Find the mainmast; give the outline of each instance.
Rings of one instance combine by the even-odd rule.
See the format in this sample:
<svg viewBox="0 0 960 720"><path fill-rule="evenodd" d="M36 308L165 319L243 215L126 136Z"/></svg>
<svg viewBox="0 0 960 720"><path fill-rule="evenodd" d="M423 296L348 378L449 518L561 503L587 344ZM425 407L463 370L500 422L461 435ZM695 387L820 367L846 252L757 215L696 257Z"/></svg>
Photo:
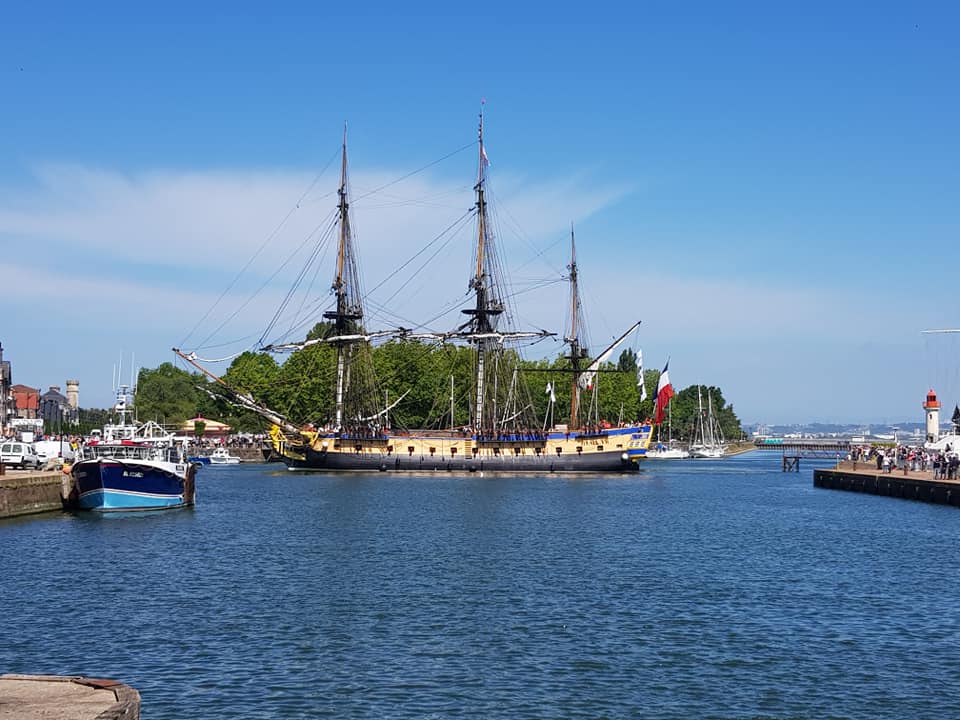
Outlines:
<svg viewBox="0 0 960 720"><path fill-rule="evenodd" d="M478 134L478 177L475 187L478 222L477 241L477 259L475 275L471 278L469 286L475 293L475 307L461 312L473 316L468 324L472 333L480 335L492 333L496 330L498 318L504 309L491 284L491 274L488 270L488 228L487 207L485 197L485 173L488 162L483 143L483 114L481 109ZM479 433L484 427L485 399L485 363L488 355L493 349L496 340L489 337L479 337L475 340L477 347L476 383L476 400L474 410L474 430Z"/></svg>
<svg viewBox="0 0 960 720"><path fill-rule="evenodd" d="M358 280L354 263L349 220L347 192L347 159L346 128L345 124L343 136L340 186L338 191L339 199L339 236L336 275L331 288L336 297L336 310L324 312L324 318L333 321L332 336L339 338L355 332L358 328L363 317L362 308L357 297L351 297L351 293L357 293ZM347 374L347 359L352 350L350 342L336 341L337 357L337 375L335 405L335 431L339 432L343 429L345 385L348 381Z"/></svg>

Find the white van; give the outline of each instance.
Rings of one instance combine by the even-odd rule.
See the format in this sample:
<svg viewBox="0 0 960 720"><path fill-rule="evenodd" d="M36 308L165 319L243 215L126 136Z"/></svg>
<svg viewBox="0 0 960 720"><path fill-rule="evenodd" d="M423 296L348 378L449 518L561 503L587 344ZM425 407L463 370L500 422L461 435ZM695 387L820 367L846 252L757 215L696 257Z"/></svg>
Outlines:
<svg viewBox="0 0 960 720"><path fill-rule="evenodd" d="M69 441L45 440L33 443L35 452L42 464L52 458L60 457L67 461L72 461L74 457L74 452Z"/></svg>
<svg viewBox="0 0 960 720"><path fill-rule="evenodd" d="M0 461L2 464L21 468L33 467L34 469L39 467L41 463L31 444L17 441L5 441L0 446Z"/></svg>

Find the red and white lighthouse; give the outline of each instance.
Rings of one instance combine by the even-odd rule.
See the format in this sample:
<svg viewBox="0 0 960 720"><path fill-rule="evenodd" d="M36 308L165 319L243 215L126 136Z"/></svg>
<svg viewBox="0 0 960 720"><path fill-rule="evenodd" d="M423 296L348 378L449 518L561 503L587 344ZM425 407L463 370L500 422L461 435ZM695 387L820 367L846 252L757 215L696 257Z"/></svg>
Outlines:
<svg viewBox="0 0 960 720"><path fill-rule="evenodd" d="M937 442L939 439L939 415L941 404L937 399L936 393L931 388L926 397L923 407L926 413L926 434L927 442Z"/></svg>

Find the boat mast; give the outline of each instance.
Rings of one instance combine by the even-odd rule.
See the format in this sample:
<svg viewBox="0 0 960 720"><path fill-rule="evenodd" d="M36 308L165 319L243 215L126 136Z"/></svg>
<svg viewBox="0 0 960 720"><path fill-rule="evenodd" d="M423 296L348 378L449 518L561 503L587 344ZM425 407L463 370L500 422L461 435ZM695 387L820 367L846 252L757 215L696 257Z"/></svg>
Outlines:
<svg viewBox="0 0 960 720"><path fill-rule="evenodd" d="M578 271L576 262L575 241L573 223L571 223L571 261L568 267L569 271L571 310L571 321L570 334L566 339L570 348L570 353L567 357L571 363L573 371L572 376L569 429L575 431L578 427L578 419L580 388L581 361L589 355L587 349L581 346L579 337L580 333L579 321L581 312L581 303L578 288Z"/></svg>
<svg viewBox="0 0 960 720"><path fill-rule="evenodd" d="M698 390L698 418L697 420L699 429L700 445L707 445L704 418L704 412L702 402L701 386L698 384L697 388Z"/></svg>
<svg viewBox="0 0 960 720"><path fill-rule="evenodd" d="M347 147L346 140L347 128L344 124L340 186L338 191L339 199L339 236L336 275L331 287L336 296L336 310L323 313L325 318L333 321L333 336L338 337L345 336L359 325L359 322L351 329L351 323L362 320L362 312L358 303L352 303L349 294L348 281L352 281L355 287L356 279L346 277L345 268L353 269L352 254L347 195ZM343 428L344 404L344 392L347 379L346 374L347 355L351 350L350 343L337 341L337 379L335 401L335 432L341 432Z"/></svg>
<svg viewBox="0 0 960 720"><path fill-rule="evenodd" d="M486 270L488 235L487 210L485 195L485 172L487 160L483 142L483 113L481 107L478 135L478 178L475 187L478 222L477 243L477 260L475 274L470 281L469 286L475 293L475 308L461 311L473 317L470 323L472 333L481 334L493 333L496 327L498 317L503 311L502 304L492 295L489 283L490 278ZM480 433L484 428L485 396L485 360L495 341L489 337L479 337L475 340L477 347L476 382L476 400L474 410L474 431Z"/></svg>

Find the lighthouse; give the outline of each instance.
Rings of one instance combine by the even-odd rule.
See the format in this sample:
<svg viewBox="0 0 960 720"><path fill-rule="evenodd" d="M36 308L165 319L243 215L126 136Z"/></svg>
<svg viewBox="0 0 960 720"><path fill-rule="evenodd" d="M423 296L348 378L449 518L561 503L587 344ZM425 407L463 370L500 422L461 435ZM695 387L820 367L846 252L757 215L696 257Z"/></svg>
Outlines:
<svg viewBox="0 0 960 720"><path fill-rule="evenodd" d="M926 413L926 434L927 442L933 443L939 441L939 415L941 404L937 399L936 394L933 389L929 389L923 407Z"/></svg>

